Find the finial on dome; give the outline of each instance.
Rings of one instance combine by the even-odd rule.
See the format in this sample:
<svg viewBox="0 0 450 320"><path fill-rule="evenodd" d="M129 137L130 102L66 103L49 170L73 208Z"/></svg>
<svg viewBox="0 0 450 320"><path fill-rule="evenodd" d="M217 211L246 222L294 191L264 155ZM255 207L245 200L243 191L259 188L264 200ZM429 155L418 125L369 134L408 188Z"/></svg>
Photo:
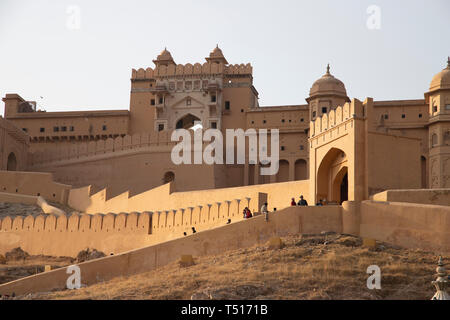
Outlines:
<svg viewBox="0 0 450 320"><path fill-rule="evenodd" d="M216 48L219 48L218 45L219 44L216 44ZM449 59L450 59L450 58L449 57Z"/></svg>
<svg viewBox="0 0 450 320"><path fill-rule="evenodd" d="M450 68L450 56L448 56L447 64L447 68Z"/></svg>
<svg viewBox="0 0 450 320"><path fill-rule="evenodd" d="M330 73L330 65L328 62L327 67L327 69L326 74L329 75Z"/></svg>

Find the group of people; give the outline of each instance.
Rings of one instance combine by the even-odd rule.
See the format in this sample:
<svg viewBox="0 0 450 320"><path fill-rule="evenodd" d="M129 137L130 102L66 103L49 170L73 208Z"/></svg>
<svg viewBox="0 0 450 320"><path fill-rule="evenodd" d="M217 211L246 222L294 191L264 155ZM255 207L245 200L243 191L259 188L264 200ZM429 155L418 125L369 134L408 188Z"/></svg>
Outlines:
<svg viewBox="0 0 450 320"><path fill-rule="evenodd" d="M306 200L304 199L303 195L301 195L299 200L298 203L296 201L294 197L293 199L292 197L291 206L308 206L308 204Z"/></svg>
<svg viewBox="0 0 450 320"><path fill-rule="evenodd" d="M291 206L308 206L308 202L304 199L303 195L301 195L299 200L298 203L296 202L295 198L291 198ZM316 204L316 206L322 206L324 205L326 200L319 199L319 200Z"/></svg>

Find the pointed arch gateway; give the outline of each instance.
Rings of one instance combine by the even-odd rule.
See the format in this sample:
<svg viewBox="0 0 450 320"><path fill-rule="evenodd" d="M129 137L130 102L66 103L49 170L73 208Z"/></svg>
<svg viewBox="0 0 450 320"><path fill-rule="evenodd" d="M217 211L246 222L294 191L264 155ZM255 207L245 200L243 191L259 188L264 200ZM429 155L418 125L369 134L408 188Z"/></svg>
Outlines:
<svg viewBox="0 0 450 320"><path fill-rule="evenodd" d="M197 121L201 121L201 119L194 115L190 113L189 113L178 119L176 123L176 129L189 129L193 127Z"/></svg>
<svg viewBox="0 0 450 320"><path fill-rule="evenodd" d="M347 201L349 197L348 194L348 160L345 152L337 148L331 148L322 160L317 173L317 201L320 199L325 199L329 202L338 204L342 204L343 201Z"/></svg>

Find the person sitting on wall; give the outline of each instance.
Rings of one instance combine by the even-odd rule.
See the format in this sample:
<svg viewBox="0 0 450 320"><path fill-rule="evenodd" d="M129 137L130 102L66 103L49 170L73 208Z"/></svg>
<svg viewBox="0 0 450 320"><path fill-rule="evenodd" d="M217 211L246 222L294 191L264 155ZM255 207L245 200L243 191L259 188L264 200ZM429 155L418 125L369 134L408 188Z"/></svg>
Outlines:
<svg viewBox="0 0 450 320"><path fill-rule="evenodd" d="M306 200L304 198L302 194L300 197L299 203L298 201L298 206L308 206L308 204Z"/></svg>
<svg viewBox="0 0 450 320"><path fill-rule="evenodd" d="M247 207L246 209L246 219L252 218L253 216L251 212Z"/></svg>
<svg viewBox="0 0 450 320"><path fill-rule="evenodd" d="M320 198L318 203L316 203L316 206L323 206L323 200L321 199Z"/></svg>
<svg viewBox="0 0 450 320"><path fill-rule="evenodd" d="M261 213L265 215L265 220L268 221L268 204L266 201L266 204L265 202L261 208Z"/></svg>
<svg viewBox="0 0 450 320"><path fill-rule="evenodd" d="M246 206L243 210L243 218L245 219L247 215L248 206L247 208Z"/></svg>
<svg viewBox="0 0 450 320"><path fill-rule="evenodd" d="M292 198L291 202L291 206L296 206L296 203L295 198Z"/></svg>

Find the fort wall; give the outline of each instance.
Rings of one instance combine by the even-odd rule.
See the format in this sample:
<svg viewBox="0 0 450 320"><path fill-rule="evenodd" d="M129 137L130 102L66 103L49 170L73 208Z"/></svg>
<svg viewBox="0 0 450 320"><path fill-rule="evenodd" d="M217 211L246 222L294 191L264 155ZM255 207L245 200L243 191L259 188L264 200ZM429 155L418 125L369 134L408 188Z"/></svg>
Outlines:
<svg viewBox="0 0 450 320"><path fill-rule="evenodd" d="M397 202L401 202L421 204L428 204L446 206L450 206L450 189L415 189L411 190L405 189L400 190L388 190L375 194L370 199L376 201Z"/></svg>
<svg viewBox="0 0 450 320"><path fill-rule="evenodd" d="M346 232L350 230L353 234L371 238L410 248L419 248L441 252L450 252L450 208L442 206L427 206L404 203L386 203L370 201L357 202L344 202L344 206L308 207L290 207L269 215L269 222L266 222L262 215L249 220L242 221L185 237L116 255L82 263L78 265L81 271L81 281L83 285L90 285L121 276L127 276L152 270L177 260L182 255L190 254L195 257L222 253L228 250L250 247L255 244L263 244L272 236L285 236L289 234L308 233L318 233L322 231ZM68 276L66 267L0 285L0 294L25 294L31 292L39 292L65 288Z"/></svg>
<svg viewBox="0 0 450 320"><path fill-rule="evenodd" d="M450 252L450 207L444 206L418 204L395 202L379 202L367 200L361 203L360 212L361 213L360 236L371 238L408 248L418 248L426 250L435 251L441 254Z"/></svg>
<svg viewBox="0 0 450 320"><path fill-rule="evenodd" d="M222 253L228 250L243 248L247 248L255 244L264 244L271 237L276 235L283 236L290 234L307 233L318 233L325 230L340 232L340 207L328 207L326 211L318 207L297 207L287 208L279 212L269 214L269 223L261 216L192 235L140 249L79 264L81 271L81 281L83 285L91 285L100 281L106 281L115 277L132 275L156 269L176 260L182 255L190 254L195 257ZM68 276L66 267L0 285L0 294L10 294L14 292L18 295L33 292L39 292L65 288Z"/></svg>
<svg viewBox="0 0 450 320"><path fill-rule="evenodd" d="M309 180L296 181L229 188L181 192L174 192L174 182L147 191L131 197L129 197L127 192L110 199L106 199L106 194L107 190L105 189L93 195L90 195L90 187L85 187L71 190L69 198L69 205L79 211L88 213L105 212L161 211L182 208L186 209L201 204L205 206L219 204L222 206L227 204L227 201L233 202L239 200L241 205L239 214L245 206L248 206L252 212L258 212L262 204L253 199L258 199L260 193L267 194L267 198L269 209L277 208L279 210L290 206L291 197L298 199L301 194L311 204L313 200L308 197L309 186Z"/></svg>

